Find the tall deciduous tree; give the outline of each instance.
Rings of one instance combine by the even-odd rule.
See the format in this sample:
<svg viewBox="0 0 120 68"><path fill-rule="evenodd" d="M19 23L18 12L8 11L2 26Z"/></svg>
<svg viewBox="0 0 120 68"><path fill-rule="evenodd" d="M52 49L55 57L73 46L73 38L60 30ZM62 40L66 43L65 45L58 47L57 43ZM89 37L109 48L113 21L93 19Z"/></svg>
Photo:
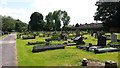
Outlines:
<svg viewBox="0 0 120 68"><path fill-rule="evenodd" d="M55 26L57 30L59 30L61 26L62 22L63 24L63 28L69 24L70 20L70 15L69 17L66 11L57 10L59 11L54 11L53 14L53 18L55 21Z"/></svg>
<svg viewBox="0 0 120 68"><path fill-rule="evenodd" d="M33 12L30 18L29 25L29 30L34 31L44 30L43 29L44 25L43 16L42 14L38 12L34 12L34 14Z"/></svg>
<svg viewBox="0 0 120 68"><path fill-rule="evenodd" d="M53 12L53 16L54 28L56 30L60 30L61 25L60 16L60 9L59 11L55 11Z"/></svg>
<svg viewBox="0 0 120 68"><path fill-rule="evenodd" d="M53 21L53 16L52 12L49 12L47 16L45 18L46 22L45 23L45 29L49 31L49 30L53 30L54 29L54 25L55 25Z"/></svg>
<svg viewBox="0 0 120 68"><path fill-rule="evenodd" d="M15 30L15 24L16 22L12 17L8 16L3 16L2 19L2 31L7 31L12 32L10 31Z"/></svg>
<svg viewBox="0 0 120 68"><path fill-rule="evenodd" d="M2 16L2 31L9 31L10 32L14 30L15 31L21 32L22 31L26 31L27 29L27 24L19 20L20 19L17 20L9 16Z"/></svg>
<svg viewBox="0 0 120 68"><path fill-rule="evenodd" d="M66 11L61 11L61 19L63 23L63 27L62 28L63 30L67 30L66 29L70 21L70 15L69 17Z"/></svg>

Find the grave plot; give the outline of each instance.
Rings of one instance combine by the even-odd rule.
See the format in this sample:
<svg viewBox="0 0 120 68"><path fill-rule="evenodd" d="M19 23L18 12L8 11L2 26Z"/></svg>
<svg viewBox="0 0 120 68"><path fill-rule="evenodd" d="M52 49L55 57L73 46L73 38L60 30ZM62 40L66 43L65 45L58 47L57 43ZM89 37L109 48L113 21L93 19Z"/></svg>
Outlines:
<svg viewBox="0 0 120 68"><path fill-rule="evenodd" d="M102 46L98 46L94 45L90 46L90 45L85 46L81 45L77 45L76 48L88 51L92 51L93 53L96 49L101 48L105 48Z"/></svg>
<svg viewBox="0 0 120 68"><path fill-rule="evenodd" d="M60 41L60 38L49 38L45 39L46 42L55 41Z"/></svg>
<svg viewBox="0 0 120 68"><path fill-rule="evenodd" d="M120 43L116 44L110 44L110 47L120 48Z"/></svg>
<svg viewBox="0 0 120 68"><path fill-rule="evenodd" d="M77 44L85 44L84 40L83 42L83 37L80 36L73 39L73 41Z"/></svg>
<svg viewBox="0 0 120 68"><path fill-rule="evenodd" d="M40 32L38 36L41 37L46 37L53 36L49 33L51 32L42 32L41 34Z"/></svg>
<svg viewBox="0 0 120 68"><path fill-rule="evenodd" d="M101 46L106 46L106 37L102 35L99 35L98 38L98 44L96 45Z"/></svg>
<svg viewBox="0 0 120 68"><path fill-rule="evenodd" d="M51 45L49 46L34 46L32 50L33 53L38 52L40 52L48 50L60 49L64 49L66 47L63 45Z"/></svg>
<svg viewBox="0 0 120 68"><path fill-rule="evenodd" d="M37 66L38 64L38 66L42 65L40 66L47 65L69 65L73 66L77 65L75 66L80 66L80 62L82 58L86 58L91 59L91 60L95 58L96 59L101 61L99 62L105 62L107 60L114 60L116 63L118 59L117 60L118 56L118 52L106 53L101 53L97 55L93 53L95 52L92 50L99 49L101 47L107 47L105 46L98 46L97 43L97 38L96 40L95 38L90 36L90 34L87 34L83 36L88 38L83 40L86 42L84 43L86 43L84 46L91 42L91 43L95 44L90 47L89 48L88 50L91 51L93 52L89 52L85 51L86 50L87 50L87 48L87 47L88 46L84 47L83 46L83 50L77 49L75 48L78 46L66 46L64 50L64 48L57 48L57 50L54 50L54 48L52 49L53 48L48 49L50 48L44 48L45 47L49 47L53 45L57 46L57 44L61 44L62 43L67 42L68 45L70 43L71 44L73 43L73 39L72 41L69 39L68 40L68 41L63 40L59 41L51 41L49 46L44 46L43 44L42 48L43 47L43 50L42 50L40 45L40 49L41 49L39 53L39 49L38 50L37 54L36 52L35 54L33 50L33 53L30 52L32 51L34 46L26 46L26 43L30 41L30 42L34 41L43 41L47 38L52 38L50 37L41 37L40 39L38 35L33 41L32 39L28 40L17 39L18 56L19 65L28 65L28 66L31 65ZM24 53L24 54L28 54L26 55L20 55ZM110 57L109 57L110 55L115 55ZM83 45L82 44L79 44L79 46L82 45L81 46ZM28 63L29 64L26 64L26 60ZM38 43L38 49L39 48L39 44ZM85 50L84 50L84 48L86 48L86 49ZM33 63L30 63L28 62L32 62ZM51 64L48 63L53 63ZM69 38L69 36L67 37ZM93 40L94 38L95 40ZM34 43L36 42L32 42ZM44 65L43 63L44 61ZM36 49L37 51L37 48ZM26 59L27 58L29 59Z"/></svg>
<svg viewBox="0 0 120 68"><path fill-rule="evenodd" d="M28 42L28 45L32 45L39 44L45 44L45 42L41 42L38 41L34 42Z"/></svg>
<svg viewBox="0 0 120 68"><path fill-rule="evenodd" d="M35 39L35 36L22 36L22 39Z"/></svg>
<svg viewBox="0 0 120 68"><path fill-rule="evenodd" d="M116 52L120 51L120 49L119 48L115 48L112 47L108 48L99 48L94 50L95 54L108 52Z"/></svg>
<svg viewBox="0 0 120 68"><path fill-rule="evenodd" d="M117 38L117 35L114 33L112 33L111 36L111 42L110 42L107 44L111 46L110 47L120 48L120 43Z"/></svg>

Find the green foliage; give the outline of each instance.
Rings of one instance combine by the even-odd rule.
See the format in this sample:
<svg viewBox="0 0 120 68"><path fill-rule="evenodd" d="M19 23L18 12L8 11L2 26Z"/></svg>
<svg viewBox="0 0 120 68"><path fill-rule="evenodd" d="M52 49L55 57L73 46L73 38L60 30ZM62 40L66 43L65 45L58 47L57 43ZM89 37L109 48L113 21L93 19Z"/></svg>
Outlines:
<svg viewBox="0 0 120 68"><path fill-rule="evenodd" d="M3 31L7 31L12 32L10 31L15 30L15 25L16 21L11 17L10 16L6 17L8 16L3 16L2 19L2 29Z"/></svg>
<svg viewBox="0 0 120 68"><path fill-rule="evenodd" d="M0 36L0 40L6 37L8 34Z"/></svg>
<svg viewBox="0 0 120 68"><path fill-rule="evenodd" d="M23 21L13 19L12 17L8 16L2 16L2 31L10 31L8 32L16 31L21 32L22 31L26 31L27 29L27 24L22 22Z"/></svg>
<svg viewBox="0 0 120 68"><path fill-rule="evenodd" d="M23 32L27 31L27 27L28 27L26 23L24 23L19 20L17 20L15 26L15 28L17 32L20 32L25 31Z"/></svg>
<svg viewBox="0 0 120 68"><path fill-rule="evenodd" d="M42 30L49 31L55 31L53 30L57 31L55 30L60 31L61 29L61 25L63 22L63 27L66 29L65 27L69 24L70 19L70 15L69 17L66 11L56 10L58 11L50 12L48 14L47 16L46 14L45 21L43 19L43 15L41 13L37 12L32 13L30 18L29 25L28 29L31 31L44 31Z"/></svg>
<svg viewBox="0 0 120 68"><path fill-rule="evenodd" d="M36 12L32 13L32 15L30 17L29 26L29 30L32 31L41 31L42 30L44 26L43 15L42 14L38 12Z"/></svg>
<svg viewBox="0 0 120 68"><path fill-rule="evenodd" d="M120 23L118 21L120 20L117 18L120 18L119 14L119 10L118 10L120 6L119 7L120 3L120 2L98 2L100 1L96 2L96 6L98 6L97 10L96 14L95 12L94 20L98 21L102 21L103 22L103 26L108 27L120 27ZM117 19L117 20L116 21L116 19Z"/></svg>
<svg viewBox="0 0 120 68"><path fill-rule="evenodd" d="M79 27L79 25L80 24L76 23L75 27Z"/></svg>
<svg viewBox="0 0 120 68"><path fill-rule="evenodd" d="M53 16L52 12L49 12L47 16L45 18L46 22L45 23L45 29L49 31L54 30L54 25L55 25L53 21Z"/></svg>

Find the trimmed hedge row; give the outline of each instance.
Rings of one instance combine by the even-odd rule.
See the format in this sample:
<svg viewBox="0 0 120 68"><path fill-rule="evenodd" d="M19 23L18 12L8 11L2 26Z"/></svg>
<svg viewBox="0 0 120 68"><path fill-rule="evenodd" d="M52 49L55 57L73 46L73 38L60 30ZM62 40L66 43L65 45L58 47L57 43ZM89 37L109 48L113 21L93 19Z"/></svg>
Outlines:
<svg viewBox="0 0 120 68"><path fill-rule="evenodd" d="M34 46L32 50L33 53L38 52L40 52L48 50L60 49L64 49L66 47L63 45L52 45L50 46Z"/></svg>

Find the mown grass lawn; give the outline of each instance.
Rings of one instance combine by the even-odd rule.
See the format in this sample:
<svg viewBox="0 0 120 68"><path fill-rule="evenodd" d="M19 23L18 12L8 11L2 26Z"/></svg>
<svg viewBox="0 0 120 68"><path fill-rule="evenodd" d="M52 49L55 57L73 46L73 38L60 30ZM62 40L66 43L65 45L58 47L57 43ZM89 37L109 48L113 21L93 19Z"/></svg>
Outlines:
<svg viewBox="0 0 120 68"><path fill-rule="evenodd" d="M45 38L41 37L40 38L38 37L35 39L25 40L17 39L17 47L18 61L18 65L21 66L78 66L82 65L80 63L82 59L82 58L86 58L92 60L97 60L103 62L107 61L108 60L112 60L116 62L118 62L118 52L113 52L98 54L94 54L93 52L89 52L82 50L78 49L74 46L69 46L65 47L65 49L52 50L44 51L45 52L32 53L32 47L34 46L30 46L26 45L28 41L34 42L35 41L39 41L43 42ZM85 37L89 38L87 40L83 40L86 42L86 45L90 42L94 43L92 44L97 44L97 39L95 39L89 35L85 35ZM53 42L51 42L51 44L58 43L62 43L65 41L59 41L61 42L55 41ZM107 42L109 42L108 40Z"/></svg>
<svg viewBox="0 0 120 68"><path fill-rule="evenodd" d="M7 36L9 34L5 34L7 35L0 36L0 40Z"/></svg>

